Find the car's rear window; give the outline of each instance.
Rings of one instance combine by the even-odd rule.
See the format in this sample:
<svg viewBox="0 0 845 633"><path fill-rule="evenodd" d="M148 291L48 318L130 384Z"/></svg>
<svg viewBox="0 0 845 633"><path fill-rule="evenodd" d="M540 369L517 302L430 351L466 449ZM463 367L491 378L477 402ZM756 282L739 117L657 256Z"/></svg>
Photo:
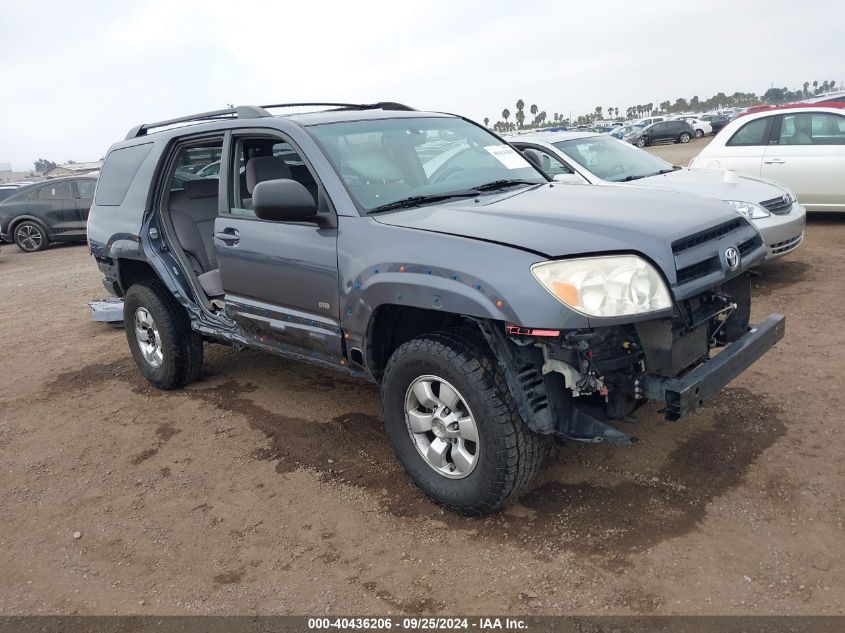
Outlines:
<svg viewBox="0 0 845 633"><path fill-rule="evenodd" d="M153 143L148 143L114 150L107 155L98 180L95 203L100 206L118 206L122 203L131 184L141 164L152 149Z"/></svg>

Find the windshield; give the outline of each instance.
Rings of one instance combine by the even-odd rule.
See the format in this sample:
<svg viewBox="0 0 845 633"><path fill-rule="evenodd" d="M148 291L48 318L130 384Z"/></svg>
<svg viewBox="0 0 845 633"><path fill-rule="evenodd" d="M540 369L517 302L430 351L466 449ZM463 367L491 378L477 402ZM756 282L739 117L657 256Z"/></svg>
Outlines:
<svg viewBox="0 0 845 633"><path fill-rule="evenodd" d="M480 127L458 118L437 117L421 118L380 119L326 124L311 126L309 130L322 146L358 204L367 211L414 197L432 198L471 190L488 184L509 181L525 181L529 184L548 182L521 154Z"/></svg>
<svg viewBox="0 0 845 633"><path fill-rule="evenodd" d="M605 136L595 136L586 138L567 140L553 143L558 149L596 176L604 180L615 182L635 179L673 170L672 165L643 150L638 149L627 143Z"/></svg>

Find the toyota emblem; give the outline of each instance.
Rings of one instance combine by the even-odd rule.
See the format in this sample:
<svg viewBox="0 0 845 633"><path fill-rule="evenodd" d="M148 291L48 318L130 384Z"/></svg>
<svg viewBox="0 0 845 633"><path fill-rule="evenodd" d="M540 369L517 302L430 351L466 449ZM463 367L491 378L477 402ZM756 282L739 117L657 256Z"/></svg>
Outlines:
<svg viewBox="0 0 845 633"><path fill-rule="evenodd" d="M725 250L724 254L726 265L730 271L734 271L738 269L740 265L741 257L739 251L734 247L730 247Z"/></svg>

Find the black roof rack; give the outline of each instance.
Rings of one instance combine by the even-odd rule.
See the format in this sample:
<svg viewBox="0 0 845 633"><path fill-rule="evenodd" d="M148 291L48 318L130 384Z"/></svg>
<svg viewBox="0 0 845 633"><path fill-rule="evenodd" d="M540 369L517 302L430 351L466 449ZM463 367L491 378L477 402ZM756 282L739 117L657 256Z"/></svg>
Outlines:
<svg viewBox="0 0 845 633"><path fill-rule="evenodd" d="M394 102L379 102L371 104L359 104L324 102L305 102L301 103L287 103L257 106L240 106L217 110L139 125L131 129L125 138L130 139L144 136L150 131L154 129L182 123L234 119L253 119L273 116L266 109L270 108L305 107L317 106L322 107L329 107L339 110L369 110L374 109L404 111L415 111L415 109L403 104Z"/></svg>

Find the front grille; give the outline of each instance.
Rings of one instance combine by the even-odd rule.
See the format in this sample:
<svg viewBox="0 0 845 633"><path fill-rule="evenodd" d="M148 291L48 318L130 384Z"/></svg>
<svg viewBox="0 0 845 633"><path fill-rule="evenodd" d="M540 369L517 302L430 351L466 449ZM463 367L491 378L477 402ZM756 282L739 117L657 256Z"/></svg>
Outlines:
<svg viewBox="0 0 845 633"><path fill-rule="evenodd" d="M738 218L674 242L672 246L673 252L676 256L701 244L715 240L725 235L734 231L743 226L743 220Z"/></svg>
<svg viewBox="0 0 845 633"><path fill-rule="evenodd" d="M767 200L761 202L760 205L773 214L780 215L786 215L791 211L793 204L790 196L786 194L780 197Z"/></svg>
<svg viewBox="0 0 845 633"><path fill-rule="evenodd" d="M751 262L759 260L765 253L763 240L757 230L745 219L739 217L677 240L672 245L676 270L676 282L673 289L677 300L682 300L719 285L735 274L728 270L724 259L726 250L733 245L739 252L742 265L740 270L745 269Z"/></svg>

